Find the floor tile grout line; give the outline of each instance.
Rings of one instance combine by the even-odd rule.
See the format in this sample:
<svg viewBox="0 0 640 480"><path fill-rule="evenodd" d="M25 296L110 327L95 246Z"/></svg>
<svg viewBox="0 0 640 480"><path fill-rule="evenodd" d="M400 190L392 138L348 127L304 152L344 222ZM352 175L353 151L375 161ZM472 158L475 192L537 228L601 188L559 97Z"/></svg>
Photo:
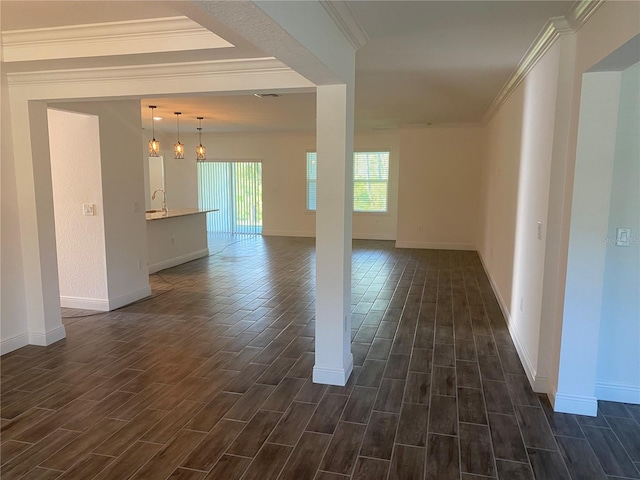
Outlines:
<svg viewBox="0 0 640 480"><path fill-rule="evenodd" d="M407 371L405 372L404 381L403 392L400 404L400 411L399 411L394 435L389 469L387 473L387 479L389 479L391 472L391 466L395 456L399 428L400 428L400 423L406 391L408 383L408 378L410 371L410 366L414 351L414 347L413 346L415 343L421 307L419 306L411 343L411 352L409 355L409 361L407 367ZM408 293L403 306L403 313L404 313L408 299ZM402 320L402 313L400 319L396 333L396 337ZM424 293L424 285L419 299L422 300ZM415 278L415 269L414 271L412 279ZM422 305L420 301L419 305Z"/></svg>
<svg viewBox="0 0 640 480"><path fill-rule="evenodd" d="M359 445L358 452L350 477L353 476L355 469L357 466L357 458L362 456L362 450L363 444L370 426L369 424L373 410L373 405L371 411L369 412L367 424L365 431ZM385 370L389 358L393 349L393 345L398 335L398 333L402 319L402 315L406 306L406 297L395 329L393 338L391 340L391 344L389 353L387 356L387 360L385 360ZM388 305L383 314L382 318L384 319L386 314L391 308L391 303L395 295L398 291L399 286L402 276L406 270L406 263L396 283ZM381 377L380 383L376 389L377 391L376 395L374 399L374 405L378 395L380 391L380 387L384 377ZM396 431L394 435L394 447L392 447L392 452L390 461L392 460L395 448L395 439L397 435L397 431L398 425L396 427ZM398 424L399 424L400 413L398 414ZM366 361L366 357L363 363L363 366ZM354 390L356 385L354 381ZM406 380L405 382L405 389L406 387ZM403 392L403 398L404 396L404 390ZM387 475L388 476L390 472L388 472ZM347 404L350 399L347 401ZM351 393L353 393L353 389ZM384 369L383 374L384 376ZM346 409L346 403L345 406Z"/></svg>
<svg viewBox="0 0 640 480"><path fill-rule="evenodd" d="M622 448L623 451L627 456L632 465L634 466L637 471L638 475L640 475L640 470L636 464L630 456L626 449L616 434L611 427L591 427L584 425L578 421L577 423L579 428L588 444L590 449L593 453L600 466L605 474L608 475L606 471L605 465L603 465L599 457L595 452L588 437L584 431L583 427L590 428L597 428L606 429L610 430L617 440ZM606 425L609 425L608 421Z"/></svg>
<svg viewBox="0 0 640 480"><path fill-rule="evenodd" d="M484 386L484 381L480 367L479 357L477 347L475 331L471 317L471 313L469 307L469 298L466 280L463 273L462 279L465 290L465 295L467 302L467 308L469 315L469 320L471 328L471 334L474 347L480 385L480 389L487 429L489 436L489 441L492 458L492 464L496 477L499 476L492 431L489 413L487 409L487 404ZM491 336L495 345L495 337L493 333L484 302L481 292L480 297L482 300L482 308L491 331ZM473 278L477 285L478 282L476 274ZM520 431L521 438L524 446L524 440L522 437L522 432ZM502 370L502 364L500 364Z"/></svg>

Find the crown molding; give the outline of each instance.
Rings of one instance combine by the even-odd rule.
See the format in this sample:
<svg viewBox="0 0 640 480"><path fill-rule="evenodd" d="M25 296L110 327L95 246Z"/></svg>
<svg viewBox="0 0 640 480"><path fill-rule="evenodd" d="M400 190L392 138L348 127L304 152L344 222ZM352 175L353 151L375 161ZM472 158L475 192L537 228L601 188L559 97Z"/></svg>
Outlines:
<svg viewBox="0 0 640 480"><path fill-rule="evenodd" d="M320 3L353 47L356 50L364 46L369 40L368 36L353 14L347 3L341 0L320 0Z"/></svg>
<svg viewBox="0 0 640 480"><path fill-rule="evenodd" d="M605 0L578 0L565 17L553 17L549 19L518 64L513 72L483 116L482 123L487 124L516 89L539 60L553 45L560 36L573 34L577 32Z"/></svg>
<svg viewBox="0 0 640 480"><path fill-rule="evenodd" d="M572 8L565 17L572 29L576 32L581 28L596 10L603 4L605 0L581 0L576 2Z"/></svg>
<svg viewBox="0 0 640 480"><path fill-rule="evenodd" d="M3 61L12 62L113 55L120 55L169 51L175 51L233 47L233 45L185 16L65 26L58 27L8 31L2 32Z"/></svg>
<svg viewBox="0 0 640 480"><path fill-rule="evenodd" d="M273 57L190 62L182 62L167 64L138 65L89 68L7 73L7 82L9 86L37 85L60 83L82 83L130 80L153 79L157 80L166 78L181 79L202 76L214 77L219 76L282 73L292 72L291 69Z"/></svg>

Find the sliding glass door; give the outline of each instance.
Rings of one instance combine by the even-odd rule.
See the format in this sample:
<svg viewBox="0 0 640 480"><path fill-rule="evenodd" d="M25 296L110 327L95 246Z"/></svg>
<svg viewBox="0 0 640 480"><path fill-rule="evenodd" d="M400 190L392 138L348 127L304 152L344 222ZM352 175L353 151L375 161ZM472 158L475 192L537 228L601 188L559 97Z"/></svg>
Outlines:
<svg viewBox="0 0 640 480"><path fill-rule="evenodd" d="M198 173L198 190L199 208L204 209L219 209L219 211L207 214L207 232L239 234L261 234L262 230L262 163L257 161L204 161L197 163Z"/></svg>

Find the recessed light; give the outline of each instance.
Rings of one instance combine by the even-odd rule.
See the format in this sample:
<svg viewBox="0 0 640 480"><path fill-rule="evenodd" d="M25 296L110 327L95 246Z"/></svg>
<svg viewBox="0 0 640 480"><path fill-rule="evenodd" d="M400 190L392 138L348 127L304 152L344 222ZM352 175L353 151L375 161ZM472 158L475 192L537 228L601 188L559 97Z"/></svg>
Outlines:
<svg viewBox="0 0 640 480"><path fill-rule="evenodd" d="M156 121L162 120L162 117L156 116L155 116L152 118Z"/></svg>

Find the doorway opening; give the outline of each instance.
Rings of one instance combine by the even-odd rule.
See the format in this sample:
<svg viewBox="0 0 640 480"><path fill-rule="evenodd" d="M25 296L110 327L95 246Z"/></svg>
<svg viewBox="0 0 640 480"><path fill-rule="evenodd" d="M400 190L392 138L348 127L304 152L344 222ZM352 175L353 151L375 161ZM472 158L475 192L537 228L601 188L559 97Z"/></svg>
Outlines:
<svg viewBox="0 0 640 480"><path fill-rule="evenodd" d="M219 209L207 214L207 232L210 244L219 243L221 238L238 235L262 235L262 162L253 160L215 160L198 162L197 166L198 182L198 204L200 209Z"/></svg>

